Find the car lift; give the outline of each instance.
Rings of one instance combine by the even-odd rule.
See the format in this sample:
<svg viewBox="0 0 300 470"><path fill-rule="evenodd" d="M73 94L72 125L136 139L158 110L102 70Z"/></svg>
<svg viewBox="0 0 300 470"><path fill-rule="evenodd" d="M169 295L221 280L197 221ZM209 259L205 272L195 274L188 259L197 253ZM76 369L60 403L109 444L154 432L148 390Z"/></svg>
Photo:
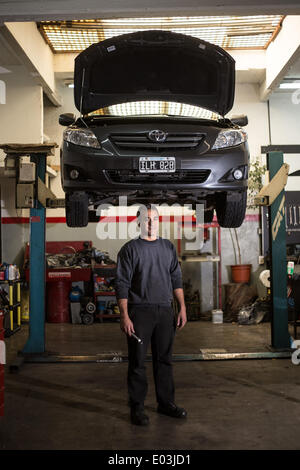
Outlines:
<svg viewBox="0 0 300 470"><path fill-rule="evenodd" d="M268 206L270 261L271 296L272 300L271 333L271 346L275 349L286 349L290 348L290 337L288 329L287 279L286 241L285 208L285 198L284 189L287 182L289 167L290 166L283 162L283 153L280 151L271 151L267 153L267 180L266 184L255 198L255 203Z"/></svg>
<svg viewBox="0 0 300 470"><path fill-rule="evenodd" d="M64 207L64 200L58 199L45 187L46 162L47 156L51 154L56 144L20 145L8 144L0 147L10 156L18 157L29 155L32 162L36 163L37 175L36 187L43 188L43 197L40 190L36 190L35 202L30 210L30 302L29 335L26 345L15 361L10 367L10 372L17 371L23 362L33 363L96 362L102 363L111 362L123 362L129 359L120 352L107 353L92 355L62 355L45 352L45 221L45 208ZM269 205L270 215L270 237L272 249L272 257L271 280L273 304L272 327L272 344L269 351L236 353L204 350L199 354L173 354L173 361L182 361L216 360L235 359L262 359L285 358L291 357L290 340L288 332L288 326L286 288L286 259L285 236L284 189L286 183L288 168L283 162L283 152L269 152L267 156L270 181L256 198L260 204ZM146 360L151 362L151 356L147 356Z"/></svg>
<svg viewBox="0 0 300 470"><path fill-rule="evenodd" d="M30 307L29 330L29 338L23 350L23 354L41 354L45 352L45 221L45 215L46 207L64 207L64 199L56 199L54 194L45 186L46 166L47 156L55 154L52 152L57 145L53 144L6 144L0 146L6 154L7 158L17 160L21 157L30 155L30 161L36 164L36 178L34 188L34 200L30 209ZM19 356L15 365L23 363L24 357Z"/></svg>
<svg viewBox="0 0 300 470"><path fill-rule="evenodd" d="M267 154L267 167L271 180L270 184L263 188L255 199L258 204L269 206L268 214L269 226L269 240L271 263L270 275L272 300L272 316L271 323L272 345L275 348L285 348L289 345L293 351L293 338L289 335L288 328L287 284L286 236L285 203L284 187L287 180L289 169L289 165L283 163L283 154L300 154L300 145L292 145L271 145L261 147L261 153ZM271 187L274 181L273 188Z"/></svg>

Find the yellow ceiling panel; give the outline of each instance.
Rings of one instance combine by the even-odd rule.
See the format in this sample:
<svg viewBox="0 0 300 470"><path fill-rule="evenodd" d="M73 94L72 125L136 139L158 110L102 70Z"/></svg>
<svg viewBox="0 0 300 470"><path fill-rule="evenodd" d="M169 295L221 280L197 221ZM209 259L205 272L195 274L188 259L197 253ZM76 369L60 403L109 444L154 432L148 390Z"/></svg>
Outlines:
<svg viewBox="0 0 300 470"><path fill-rule="evenodd" d="M277 35L284 17L280 15L262 15L260 16L244 16L178 17L142 18L101 19L87 20L61 21L48 21L39 23L38 26L44 38L54 52L80 52L92 44L118 35L143 30L156 29L167 30L190 35L218 45L226 49L259 49L266 48L270 42Z"/></svg>

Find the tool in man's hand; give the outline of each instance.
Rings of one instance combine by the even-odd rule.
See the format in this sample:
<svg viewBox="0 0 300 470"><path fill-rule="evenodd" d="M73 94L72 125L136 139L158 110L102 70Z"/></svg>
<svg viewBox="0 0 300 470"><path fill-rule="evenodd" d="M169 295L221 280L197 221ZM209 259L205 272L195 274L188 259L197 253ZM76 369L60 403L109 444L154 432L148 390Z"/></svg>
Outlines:
<svg viewBox="0 0 300 470"><path fill-rule="evenodd" d="M143 341L133 333L131 333L131 336L139 342L137 343L143 344Z"/></svg>

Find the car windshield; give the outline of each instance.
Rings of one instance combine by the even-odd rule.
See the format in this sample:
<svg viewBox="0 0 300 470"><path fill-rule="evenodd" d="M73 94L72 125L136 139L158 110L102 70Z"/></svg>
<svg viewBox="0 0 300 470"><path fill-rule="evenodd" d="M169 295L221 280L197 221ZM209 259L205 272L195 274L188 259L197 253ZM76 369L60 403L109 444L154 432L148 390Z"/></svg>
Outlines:
<svg viewBox="0 0 300 470"><path fill-rule="evenodd" d="M110 107L101 108L88 114L88 116L115 116L119 117L124 116L168 116L185 117L199 119L219 120L222 117L218 114L203 108L187 104L182 103L158 101L140 101L136 102L130 102L109 106Z"/></svg>

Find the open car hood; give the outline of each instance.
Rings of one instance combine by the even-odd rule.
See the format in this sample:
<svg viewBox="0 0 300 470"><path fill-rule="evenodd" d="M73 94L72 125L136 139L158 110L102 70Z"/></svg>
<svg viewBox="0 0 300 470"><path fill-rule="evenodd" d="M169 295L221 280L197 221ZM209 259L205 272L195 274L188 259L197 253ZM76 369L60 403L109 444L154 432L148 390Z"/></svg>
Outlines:
<svg viewBox="0 0 300 470"><path fill-rule="evenodd" d="M77 56L75 60L74 87L74 97L76 107L83 115L101 108L126 102L150 100L179 102L199 106L218 113L223 116L229 112L233 105L235 85L235 61L229 54L220 47L190 36L166 31L148 30L118 36L93 44Z"/></svg>

